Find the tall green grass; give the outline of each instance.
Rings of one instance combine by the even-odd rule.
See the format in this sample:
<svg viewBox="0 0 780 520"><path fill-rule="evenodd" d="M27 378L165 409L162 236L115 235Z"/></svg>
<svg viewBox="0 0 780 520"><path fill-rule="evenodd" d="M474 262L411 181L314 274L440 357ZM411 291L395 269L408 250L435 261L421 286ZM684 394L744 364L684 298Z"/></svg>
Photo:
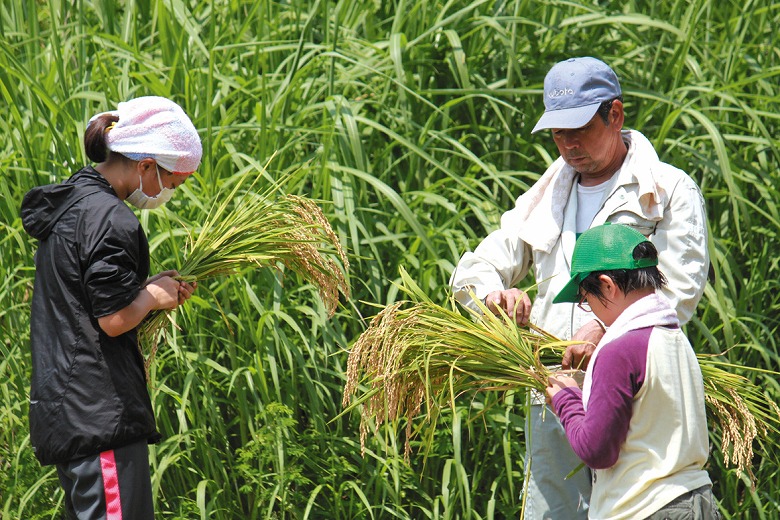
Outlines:
<svg viewBox="0 0 780 520"><path fill-rule="evenodd" d="M623 82L628 126L642 130L655 144L662 158L689 172L702 187L707 204L714 277L687 332L699 352L724 352L732 363L778 369L780 210L778 143L780 54L775 43L780 7L768 1L605 2L501 0L291 1L83 0L76 2L11 0L0 5L0 168L0 467L0 511L3 518L56 518L63 499L51 468L41 468L32 456L26 419L29 378L29 305L35 244L23 233L18 215L22 195L33 186L59 181L86 162L80 140L88 117L129 97L150 94L172 97L183 106L203 135L204 165L165 210L140 215L151 240L154 267L162 269L180 266L186 235L250 168L260 169L275 152L272 174L299 173L288 191L318 199L350 256L352 296L330 320L313 287L266 271L209 281L175 318L179 326L158 353L149 387L164 441L152 449L154 494L159 518L515 518L519 516L524 463L522 398L492 394L445 411L425 465L419 457L403 462L403 424L388 425L360 457L357 415L338 418L348 350L379 305L395 302L400 266L436 301L445 301L449 274L462 252L475 246L556 155L550 136L529 134L542 109L540 88L546 72L555 61L574 55L595 55L612 64ZM759 484L755 491L718 456L719 436L714 432L710 470L725 518L779 518L780 487L776 446L759 450L753 465ZM778 381L760 379L768 400L779 400ZM502 405L481 413L492 398Z"/></svg>

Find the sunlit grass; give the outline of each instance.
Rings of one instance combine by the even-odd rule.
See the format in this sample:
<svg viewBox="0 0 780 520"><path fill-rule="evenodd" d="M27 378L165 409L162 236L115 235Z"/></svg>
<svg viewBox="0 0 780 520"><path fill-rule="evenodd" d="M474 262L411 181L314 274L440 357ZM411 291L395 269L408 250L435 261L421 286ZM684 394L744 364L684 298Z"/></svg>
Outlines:
<svg viewBox="0 0 780 520"><path fill-rule="evenodd" d="M282 193L286 179L274 183L264 193L256 193L254 189L258 179L267 174L264 167L260 172L249 170L241 175L230 192L223 196L223 200L213 206L195 230L187 230L191 234L184 260L177 270L177 278L194 284L207 282L213 278L240 274L252 269L271 269L281 272L287 268L303 281L316 287L330 317L337 311L340 294L349 299L350 290L347 280L350 265L347 255L320 207L309 198ZM139 338L143 351L148 354L147 369L156 352L159 333L164 327L169 316L167 310L150 314L141 327Z"/></svg>
<svg viewBox="0 0 780 520"><path fill-rule="evenodd" d="M349 354L343 403L347 412L360 407L361 448L365 446L369 425L381 425L385 422L406 421L406 456L410 456L410 441L416 430L414 422L420 420L424 438L430 439L442 408L455 408L456 399L474 398L476 393L490 391L514 392L533 390L544 394L551 372L547 367L559 362L567 343L534 326L519 327L506 315L494 316L482 306L480 315L459 311L453 298L447 307L432 301L402 268L400 289L406 298L380 310L354 344ZM780 433L780 407L749 379L734 372L740 368L709 355L699 354L711 431L720 429L722 450L716 454L727 466L732 465L750 478L752 488L757 485L752 466L755 447L771 447ZM780 372L753 368L766 377L778 379ZM424 441L424 452L430 451L433 445Z"/></svg>
<svg viewBox="0 0 780 520"><path fill-rule="evenodd" d="M446 301L448 277L457 258L497 225L500 215L539 176L556 152L549 136L528 134L542 108L539 87L553 62L574 55L595 54L614 66L624 85L628 126L642 130L656 146L661 158L687 171L702 187L708 209L714 277L687 332L699 354L725 352L732 371L756 381L767 401L778 400L780 384L770 376L739 370L742 365L777 370L780 305L778 140L780 56L775 45L780 7L768 1L548 2L507 1L401 2L136 1L28 2L12 0L0 6L0 102L3 106L0 197L0 339L1 344L0 509L4 518L53 518L63 497L50 470L34 463L26 433L29 356L29 302L35 245L22 231L17 211L24 193L33 186L62 180L86 161L80 140L88 117L133 95L172 96L192 117L204 140L204 164L164 211L141 214L158 270L181 267L188 238L248 171L260 171L270 158L269 175L256 181L261 194L277 179L296 172L284 192L317 201L349 257L352 299L344 299L332 319L315 286L267 269L208 279L180 312L150 371L150 390L164 442L153 448L154 480L159 518L456 518L518 518L524 452L522 403L491 393L442 411L424 466L418 439L406 464L394 424L367 438L365 459L360 456L358 416L340 416L348 350L368 325L365 318L402 297L395 284L401 266L432 301ZM725 518L773 518L780 511L777 449L771 444L753 456L757 490L714 456L709 467ZM269 431L277 437L240 469L238 450ZM721 435L712 434L714 450L721 450ZM295 456L302 447L310 456L302 461Z"/></svg>

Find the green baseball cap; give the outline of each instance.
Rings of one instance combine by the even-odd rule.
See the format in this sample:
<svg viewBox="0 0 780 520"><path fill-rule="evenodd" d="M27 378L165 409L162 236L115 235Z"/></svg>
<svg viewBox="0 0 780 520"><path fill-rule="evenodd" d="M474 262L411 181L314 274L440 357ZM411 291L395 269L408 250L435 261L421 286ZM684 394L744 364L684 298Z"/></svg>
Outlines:
<svg viewBox="0 0 780 520"><path fill-rule="evenodd" d="M631 270L658 265L658 258L649 258L633 259L633 252L636 246L649 240L642 234L626 225L606 223L606 224L592 228L583 233L577 240L573 254L571 276L569 281L554 299L553 303L577 302L579 298L579 286L583 279L593 272L623 269Z"/></svg>

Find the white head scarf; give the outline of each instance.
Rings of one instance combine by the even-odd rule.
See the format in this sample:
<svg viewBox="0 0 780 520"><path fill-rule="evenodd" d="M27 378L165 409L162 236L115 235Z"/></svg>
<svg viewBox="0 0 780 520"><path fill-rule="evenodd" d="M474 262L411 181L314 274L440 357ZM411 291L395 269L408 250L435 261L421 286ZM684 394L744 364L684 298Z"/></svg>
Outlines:
<svg viewBox="0 0 780 520"><path fill-rule="evenodd" d="M202 145L198 134L192 122L179 105L166 98L154 96L146 96L119 103L116 110L108 113L117 116L119 120L107 129L107 139L108 149L134 160L141 160L145 158L153 158L163 168L175 174L186 175L190 174L198 168L202 155ZM93 117L90 122L96 118L102 113Z"/></svg>

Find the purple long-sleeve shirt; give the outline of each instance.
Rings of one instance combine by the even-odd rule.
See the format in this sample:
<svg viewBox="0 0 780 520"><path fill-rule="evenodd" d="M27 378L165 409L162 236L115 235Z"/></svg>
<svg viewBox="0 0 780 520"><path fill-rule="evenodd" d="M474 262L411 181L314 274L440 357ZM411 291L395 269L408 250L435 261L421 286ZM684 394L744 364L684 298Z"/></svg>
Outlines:
<svg viewBox="0 0 780 520"><path fill-rule="evenodd" d="M577 388L567 388L556 394L552 403L564 427L569 441L574 451L591 469L605 469L615 465L622 445L626 440L631 418L634 397L641 388L645 379L648 347L652 326L628 332L603 347L592 367L592 385L586 412L582 400L582 391Z"/></svg>

